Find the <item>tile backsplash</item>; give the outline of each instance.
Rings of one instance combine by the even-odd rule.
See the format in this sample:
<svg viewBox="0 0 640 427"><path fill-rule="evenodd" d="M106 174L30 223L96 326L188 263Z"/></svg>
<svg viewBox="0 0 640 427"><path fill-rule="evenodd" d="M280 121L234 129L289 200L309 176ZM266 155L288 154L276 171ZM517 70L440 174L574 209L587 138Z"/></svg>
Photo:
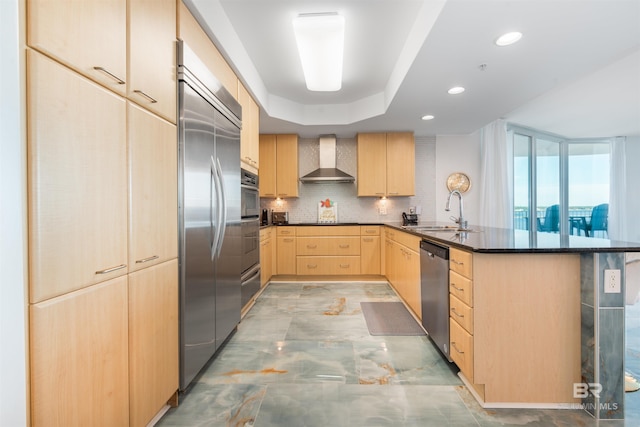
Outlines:
<svg viewBox="0 0 640 427"><path fill-rule="evenodd" d="M299 223L318 222L318 203L327 198L338 204L338 222L375 222L400 221L402 212L408 212L410 206L419 206L421 210L420 220L426 221L435 220L435 207L434 203L435 189L435 138L416 138L416 151L415 155L416 167L416 195L411 197L395 197L384 200L373 197L357 197L357 182L348 184L342 183L306 184L299 183L299 197L279 200L261 198L261 208L277 211L289 211L289 223ZM337 168L357 178L357 146L355 138L351 139L338 139L336 145L336 164ZM319 164L319 146L318 139L301 139L298 146L299 166L299 176L303 176L316 169ZM381 214L385 209L386 215Z"/></svg>

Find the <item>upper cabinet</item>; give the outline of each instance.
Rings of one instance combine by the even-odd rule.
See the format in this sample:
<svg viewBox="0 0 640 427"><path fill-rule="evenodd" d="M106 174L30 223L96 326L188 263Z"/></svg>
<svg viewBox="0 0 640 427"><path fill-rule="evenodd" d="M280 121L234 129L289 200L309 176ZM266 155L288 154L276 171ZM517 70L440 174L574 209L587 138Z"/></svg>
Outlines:
<svg viewBox="0 0 640 427"><path fill-rule="evenodd" d="M54 58L69 67L121 95L126 96L135 102L174 123L176 119L176 2L172 0L112 0L90 1L64 0L59 1L43 0L27 0L27 41L30 46Z"/></svg>
<svg viewBox="0 0 640 427"><path fill-rule="evenodd" d="M243 85L238 80L238 101L242 107L241 151L241 157L242 167L257 174L259 167L259 108L257 104Z"/></svg>
<svg viewBox="0 0 640 427"><path fill-rule="evenodd" d="M126 61L127 42L126 25L126 0L112 0L90 1L66 0L55 1L47 0L27 0L27 44L43 52L97 82L122 95L126 93L127 66Z"/></svg>
<svg viewBox="0 0 640 427"><path fill-rule="evenodd" d="M228 64L211 40L185 5L183 1L178 1L178 37L186 43L189 47L207 67L227 90L232 94L235 99L238 99L238 79L232 68Z"/></svg>
<svg viewBox="0 0 640 427"><path fill-rule="evenodd" d="M127 273L127 198L126 104L124 99L39 53L29 50L27 54L29 95L28 100L28 164L30 301L34 303Z"/></svg>
<svg viewBox="0 0 640 427"><path fill-rule="evenodd" d="M129 28L127 97L138 104L154 112L172 122L176 123L176 0L128 0L129 13L128 20Z"/></svg>
<svg viewBox="0 0 640 427"><path fill-rule="evenodd" d="M413 133L409 132L399 133L381 133L357 134L357 140L358 152L357 156L358 174L357 180L358 190L358 196L374 196L379 197L402 196L411 196L415 194L415 143Z"/></svg>
<svg viewBox="0 0 640 427"><path fill-rule="evenodd" d="M172 259L177 257L177 167L176 126L132 104L128 103L129 189L130 193L129 204L129 271L137 270Z"/></svg>
<svg viewBox="0 0 640 427"><path fill-rule="evenodd" d="M298 136L294 134L273 135L261 134L259 138L259 147L261 159L259 173L260 197L283 198L294 197L298 197Z"/></svg>

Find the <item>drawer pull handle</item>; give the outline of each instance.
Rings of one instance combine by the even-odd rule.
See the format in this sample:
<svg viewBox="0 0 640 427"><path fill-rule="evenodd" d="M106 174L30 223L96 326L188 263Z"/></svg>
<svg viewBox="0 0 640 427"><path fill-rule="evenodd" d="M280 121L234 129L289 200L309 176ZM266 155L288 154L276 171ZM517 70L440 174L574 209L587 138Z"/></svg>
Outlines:
<svg viewBox="0 0 640 427"><path fill-rule="evenodd" d="M340 264L340 266L339 264L340 268L349 268L350 266L350 264Z"/></svg>
<svg viewBox="0 0 640 427"><path fill-rule="evenodd" d="M451 342L451 347L453 347L456 351L457 352L460 354L464 354L464 351L460 351L457 347L455 342Z"/></svg>
<svg viewBox="0 0 640 427"><path fill-rule="evenodd" d="M284 242L292 242L295 240L292 238L286 238L285 237Z"/></svg>
<svg viewBox="0 0 640 427"><path fill-rule="evenodd" d="M120 265L95 272L95 274L106 274L115 271L125 268L126 268L126 264L122 264Z"/></svg>
<svg viewBox="0 0 640 427"><path fill-rule="evenodd" d="M150 101L150 103L157 103L158 101L153 98L145 93L145 92L136 89L133 92L140 95Z"/></svg>
<svg viewBox="0 0 640 427"><path fill-rule="evenodd" d="M272 197L276 194L272 193L264 193L265 196L268 196Z"/></svg>
<svg viewBox="0 0 640 427"><path fill-rule="evenodd" d="M95 66L92 68L97 71L101 72L109 76L116 81L116 83L121 85L126 83L124 81L115 75L104 68L103 67Z"/></svg>
<svg viewBox="0 0 640 427"><path fill-rule="evenodd" d="M341 248L348 248L351 246L348 244L342 244L338 246Z"/></svg>
<svg viewBox="0 0 640 427"><path fill-rule="evenodd" d="M371 238L363 238L363 241L366 242L371 242L374 240Z"/></svg>
<svg viewBox="0 0 640 427"><path fill-rule="evenodd" d="M461 265L460 266L464 265L464 262L460 262L452 258L451 257L451 262L452 262L457 265Z"/></svg>
<svg viewBox="0 0 640 427"><path fill-rule="evenodd" d="M317 245L313 245L307 244L307 248L312 249L318 248L317 247Z"/></svg>
<svg viewBox="0 0 640 427"><path fill-rule="evenodd" d="M373 234L377 231L375 230L368 229L364 231L367 233L372 234Z"/></svg>
<svg viewBox="0 0 640 427"><path fill-rule="evenodd" d="M136 263L145 263L159 258L158 254L150 257L142 259L136 261Z"/></svg>
<svg viewBox="0 0 640 427"><path fill-rule="evenodd" d="M456 310L454 306L452 309L451 307L451 311L457 316L461 318L464 318L464 315L463 314L459 314Z"/></svg>
<svg viewBox="0 0 640 427"><path fill-rule="evenodd" d="M451 283L451 286L456 290L462 292L464 292L464 288L459 288L454 284L456 283Z"/></svg>
<svg viewBox="0 0 640 427"><path fill-rule="evenodd" d="M290 231L286 230L282 230L281 233L282 234L290 234Z"/></svg>
<svg viewBox="0 0 640 427"><path fill-rule="evenodd" d="M312 269L313 269L317 268L317 264L307 264L307 268Z"/></svg>

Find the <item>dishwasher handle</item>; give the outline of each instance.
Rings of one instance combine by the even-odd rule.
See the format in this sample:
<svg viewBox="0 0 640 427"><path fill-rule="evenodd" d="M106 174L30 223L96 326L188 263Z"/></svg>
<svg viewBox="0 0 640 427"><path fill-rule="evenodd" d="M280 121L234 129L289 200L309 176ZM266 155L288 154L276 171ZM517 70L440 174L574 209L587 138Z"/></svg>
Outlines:
<svg viewBox="0 0 640 427"><path fill-rule="evenodd" d="M434 243L426 240L422 240L420 244L420 249L428 253L431 258L437 257L445 260L449 260L449 248L445 246L441 246Z"/></svg>

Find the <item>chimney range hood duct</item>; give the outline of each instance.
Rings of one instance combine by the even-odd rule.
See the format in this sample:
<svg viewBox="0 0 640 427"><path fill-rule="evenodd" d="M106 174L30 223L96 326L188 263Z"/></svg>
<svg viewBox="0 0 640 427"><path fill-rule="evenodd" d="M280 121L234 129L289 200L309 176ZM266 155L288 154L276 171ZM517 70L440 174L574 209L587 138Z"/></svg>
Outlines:
<svg viewBox="0 0 640 427"><path fill-rule="evenodd" d="M299 179L304 183L353 183L356 178L336 168L336 135L325 135L320 137L319 142L319 168Z"/></svg>

